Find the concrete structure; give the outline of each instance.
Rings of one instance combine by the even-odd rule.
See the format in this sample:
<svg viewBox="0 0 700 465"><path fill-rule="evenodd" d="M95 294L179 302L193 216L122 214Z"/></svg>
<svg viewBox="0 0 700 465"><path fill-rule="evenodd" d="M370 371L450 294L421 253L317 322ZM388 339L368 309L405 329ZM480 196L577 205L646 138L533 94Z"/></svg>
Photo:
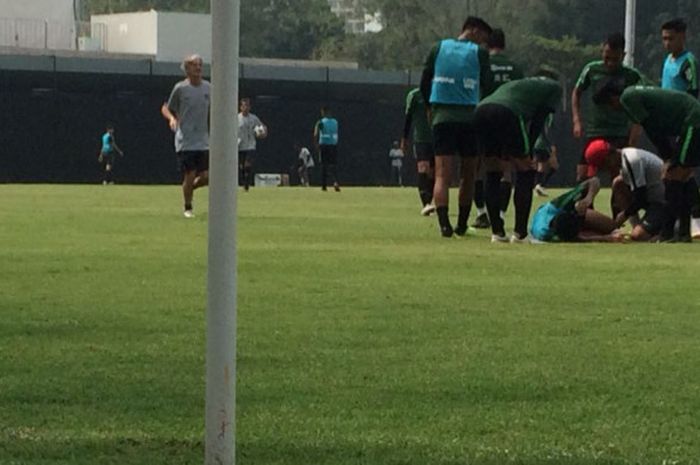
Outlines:
<svg viewBox="0 0 700 465"><path fill-rule="evenodd" d="M106 26L107 33L105 51L112 53L127 53L151 55L156 61L173 62L180 62L185 56L195 53L200 54L206 62L211 62L211 15L201 14L160 12L155 10L150 11L103 15L93 15L90 22L93 26L98 24Z"/></svg>

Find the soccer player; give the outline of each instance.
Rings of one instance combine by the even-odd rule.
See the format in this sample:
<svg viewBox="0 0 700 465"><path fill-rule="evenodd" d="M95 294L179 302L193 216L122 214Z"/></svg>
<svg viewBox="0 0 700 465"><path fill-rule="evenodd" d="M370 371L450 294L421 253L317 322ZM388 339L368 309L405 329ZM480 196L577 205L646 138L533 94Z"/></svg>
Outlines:
<svg viewBox="0 0 700 465"><path fill-rule="evenodd" d="M409 92L406 99L404 128L400 146L404 153L407 153L409 138L413 143L413 150L417 165L419 195L422 206L421 215L428 216L436 209L432 202L435 179L434 172L435 158L431 128L428 120L425 102L419 88L415 88ZM412 126L413 127L412 138L410 135Z"/></svg>
<svg viewBox="0 0 700 465"><path fill-rule="evenodd" d="M697 98L698 96L698 80L697 61L693 53L686 49L686 36L687 24L681 19L674 19L663 24L661 29L664 48L668 53L663 67L662 76L662 88L687 92Z"/></svg>
<svg viewBox="0 0 700 465"><path fill-rule="evenodd" d="M310 184L309 170L315 166L312 154L307 147L302 147L299 143L295 144L295 149L298 154L297 160L298 164L297 170L300 180L300 186L308 187Z"/></svg>
<svg viewBox="0 0 700 465"><path fill-rule="evenodd" d="M249 98L242 98L240 102L238 117L238 124L239 128L238 137L238 149L239 157L238 161L239 169L239 180L241 180L244 186L244 190L248 192L252 181L252 169L256 153L257 139L261 139L267 137L267 128L255 114L251 113L251 104Z"/></svg>
<svg viewBox="0 0 700 465"><path fill-rule="evenodd" d="M391 163L392 174L392 178L396 177L398 186L402 187L402 171L403 159L405 155L403 151L400 147L399 141L397 140L392 142L392 147L389 152L389 156Z"/></svg>
<svg viewBox="0 0 700 465"><path fill-rule="evenodd" d="M593 202L600 189L600 180L596 177L592 177L580 183L573 189L542 205L533 216L531 235L537 242L621 242L624 238L616 229L618 224L612 219L592 209Z"/></svg>
<svg viewBox="0 0 700 465"><path fill-rule="evenodd" d="M494 29L487 42L490 58L490 66L493 78L491 86L483 92L484 97L491 94L502 85L513 80L521 79L525 76L522 68L505 53L506 45L505 32L501 29ZM477 228L489 228L490 224L486 207L485 208L484 185L485 168L481 162L475 185L474 202L477 209L477 217L471 227ZM504 216L511 198L512 185L511 170L506 170L500 184L501 195L501 211Z"/></svg>
<svg viewBox="0 0 700 465"><path fill-rule="evenodd" d="M468 227L467 223L473 198L475 174L478 160L477 135L473 119L474 110L479 101L483 86L488 87L491 76L488 52L480 47L488 38L493 30L482 18L468 17L464 23L460 35L455 39L444 39L434 46L425 61L420 87L425 101L429 102L435 150L435 183L433 197L436 208L441 235L447 238L454 234L465 235ZM456 155L462 157L459 193L459 212L457 225L454 230L448 217L449 187L453 175Z"/></svg>
<svg viewBox="0 0 700 465"><path fill-rule="evenodd" d="M630 237L633 241L650 241L657 237L664 225L665 219L665 196L663 178L664 163L657 155L641 149L633 148L625 148L615 154L621 158L621 174L613 180L614 197L618 203L620 212L616 217L616 223L619 227L629 219L633 219ZM641 209L646 212L640 220L638 214Z"/></svg>
<svg viewBox="0 0 700 465"><path fill-rule="evenodd" d="M700 102L688 93L645 86L636 86L625 90L620 101L632 121L642 125L648 137L657 148L660 156L665 162L665 172L664 179L667 220L661 234L661 240L667 242L692 242L690 230L690 212L697 196L698 186L692 170L700 164ZM679 221L678 237L674 237L674 224Z"/></svg>
<svg viewBox="0 0 700 465"><path fill-rule="evenodd" d="M327 190L328 174L332 177L335 192L340 192L337 173L337 148L339 137L339 125L337 120L333 118L329 107L325 106L321 108L321 119L317 121L314 127L314 137L320 157L321 165L321 187L323 191Z"/></svg>
<svg viewBox="0 0 700 465"><path fill-rule="evenodd" d="M547 197L546 185L551 177L555 174L559 167L557 155L557 146L551 141L551 134L554 121L553 114L547 118L543 131L539 136L535 142L533 150L534 158L536 162L536 171L535 192L538 196Z"/></svg>
<svg viewBox="0 0 700 465"><path fill-rule="evenodd" d="M102 136L102 144L101 151L98 157L98 162L102 164L104 168L104 172L103 185L114 184L113 179L113 170L115 159L115 152L119 154L122 159L124 155L122 150L117 145L114 136L114 129L113 125L107 125L106 131Z"/></svg>
<svg viewBox="0 0 700 465"><path fill-rule="evenodd" d="M486 202L492 229L492 242L508 242L503 221L500 215L501 202L499 188L503 171L513 166L517 172L514 196L516 223L510 242L517 243L528 242L528 221L531 208L535 176L532 155L532 142L542 131L546 120L550 114L554 113L561 100L562 87L557 80L544 77L533 77L506 83L479 104L475 117L487 170L486 181Z"/></svg>
<svg viewBox="0 0 700 465"><path fill-rule="evenodd" d="M663 45L668 54L662 72L662 88L686 92L698 98L698 80L697 61L693 53L686 49L686 38L687 24L681 19L674 19L663 24L661 29ZM699 193L691 211L691 230L693 238L700 238L700 195ZM696 169L695 175L700 177L700 170Z"/></svg>
<svg viewBox="0 0 700 465"><path fill-rule="evenodd" d="M198 55L191 55L184 60L181 67L186 74L186 78L175 85L167 102L161 108L162 115L168 122L170 128L175 134L175 148L177 155L179 167L183 175L182 187L184 202L184 217L189 218L194 218L193 205L193 190L208 185L209 129L210 83L202 78L203 59Z"/></svg>
<svg viewBox="0 0 700 465"><path fill-rule="evenodd" d="M584 68L574 88L572 95L573 134L575 138L587 137L586 148L594 139L604 139L616 148L635 146L641 130L638 126L630 126L629 120L619 104L619 98L625 88L639 83L643 79L638 71L622 64L625 54L625 40L621 33L609 35L602 48L602 60L589 63ZM583 156L577 168L577 180L585 179L587 170L585 159ZM586 105L585 118L582 117L583 94L590 89L590 102ZM618 173L611 173L614 177Z"/></svg>

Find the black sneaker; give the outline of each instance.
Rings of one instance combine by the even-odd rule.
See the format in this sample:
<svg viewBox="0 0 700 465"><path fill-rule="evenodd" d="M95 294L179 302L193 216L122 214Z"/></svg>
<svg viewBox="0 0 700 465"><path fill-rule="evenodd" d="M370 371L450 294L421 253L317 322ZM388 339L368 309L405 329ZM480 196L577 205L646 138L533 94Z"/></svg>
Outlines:
<svg viewBox="0 0 700 465"><path fill-rule="evenodd" d="M448 225L440 228L440 230L442 237L447 238L451 238L453 235L454 231L452 227L453 226Z"/></svg>
<svg viewBox="0 0 700 465"><path fill-rule="evenodd" d="M459 225L454 229L454 233L458 236L462 237L466 235L468 228L466 225Z"/></svg>
<svg viewBox="0 0 700 465"><path fill-rule="evenodd" d="M487 213L483 213L479 215L478 215L473 224L472 225L473 228L480 229L486 229L491 227L490 221Z"/></svg>

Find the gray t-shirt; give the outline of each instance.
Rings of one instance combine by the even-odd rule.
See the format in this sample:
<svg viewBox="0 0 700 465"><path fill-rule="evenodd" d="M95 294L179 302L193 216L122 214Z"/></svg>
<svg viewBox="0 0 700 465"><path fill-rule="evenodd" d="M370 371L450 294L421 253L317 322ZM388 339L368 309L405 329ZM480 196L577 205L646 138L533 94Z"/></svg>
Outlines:
<svg viewBox="0 0 700 465"><path fill-rule="evenodd" d="M210 97L210 83L204 79L198 87L190 84L189 80L185 79L174 86L167 104L169 110L177 116L178 126L175 136L175 152L209 150L209 119Z"/></svg>
<svg viewBox="0 0 700 465"><path fill-rule="evenodd" d="M239 141L238 146L239 151L247 151L256 149L256 140L254 128L262 123L258 117L254 114L250 113L246 116L239 112L238 116L239 130L238 137Z"/></svg>
<svg viewBox="0 0 700 465"><path fill-rule="evenodd" d="M624 148L622 151L622 161L621 172L623 180L630 188L633 191L639 188L646 186L647 192L647 201L650 203L663 203L665 198L664 187L662 179L664 163L659 157L652 153L641 149L631 148Z"/></svg>

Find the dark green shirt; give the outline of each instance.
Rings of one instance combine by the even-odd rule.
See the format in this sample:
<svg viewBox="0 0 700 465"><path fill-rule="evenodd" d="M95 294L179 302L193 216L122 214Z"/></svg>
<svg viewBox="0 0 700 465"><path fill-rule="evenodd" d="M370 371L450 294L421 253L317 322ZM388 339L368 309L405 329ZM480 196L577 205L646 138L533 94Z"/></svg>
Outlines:
<svg viewBox="0 0 700 465"><path fill-rule="evenodd" d="M554 115L550 114L546 121L542 132L537 139L533 147L535 152L540 153L545 153L550 154L552 145L551 138L552 127L554 126Z"/></svg>
<svg viewBox="0 0 700 465"><path fill-rule="evenodd" d="M690 127L700 127L700 102L688 93L679 91L648 86L635 86L625 90L621 98L621 104L632 121L642 125L650 136L675 136L682 135Z"/></svg>
<svg viewBox="0 0 700 465"><path fill-rule="evenodd" d="M582 100L582 108L585 133L588 138L599 137L613 137L617 138L628 137L630 122L622 109L611 100L610 96L619 96L625 88L638 84L642 81L642 76L637 70L629 67L623 66L616 71L611 73L605 66L603 61L594 61L585 66L575 86L576 91L584 92L590 89L590 99Z"/></svg>
<svg viewBox="0 0 700 465"><path fill-rule="evenodd" d="M475 106L472 106L435 104L431 106L432 119L431 124L434 126L441 123L454 122L472 122ZM425 62L421 89L424 99L429 99L431 90L429 86L432 85L432 79L434 75L435 65L441 42L438 42L431 50ZM491 87L492 78L490 66L489 52L481 47L479 50L480 76L480 88L483 96L483 89Z"/></svg>
<svg viewBox="0 0 700 465"><path fill-rule="evenodd" d="M556 81L542 77L532 77L509 82L502 85L491 95L482 100L479 105L494 104L505 106L518 116L525 120L529 120L539 113L554 113L560 102L562 93L562 86Z"/></svg>
<svg viewBox="0 0 700 465"><path fill-rule="evenodd" d="M515 80L524 78L524 74L522 68L508 57L504 52L490 54L490 64L491 72L493 77L492 84L489 88L484 89L483 95L487 96L494 92L497 88L506 83Z"/></svg>
<svg viewBox="0 0 700 465"><path fill-rule="evenodd" d="M407 96L405 110L406 120L408 124L406 130L412 123L413 129L413 135L412 139L414 143L432 143L432 131L427 116L425 103L422 95L420 89L416 88L409 92ZM406 131L405 137L408 137L408 131Z"/></svg>

